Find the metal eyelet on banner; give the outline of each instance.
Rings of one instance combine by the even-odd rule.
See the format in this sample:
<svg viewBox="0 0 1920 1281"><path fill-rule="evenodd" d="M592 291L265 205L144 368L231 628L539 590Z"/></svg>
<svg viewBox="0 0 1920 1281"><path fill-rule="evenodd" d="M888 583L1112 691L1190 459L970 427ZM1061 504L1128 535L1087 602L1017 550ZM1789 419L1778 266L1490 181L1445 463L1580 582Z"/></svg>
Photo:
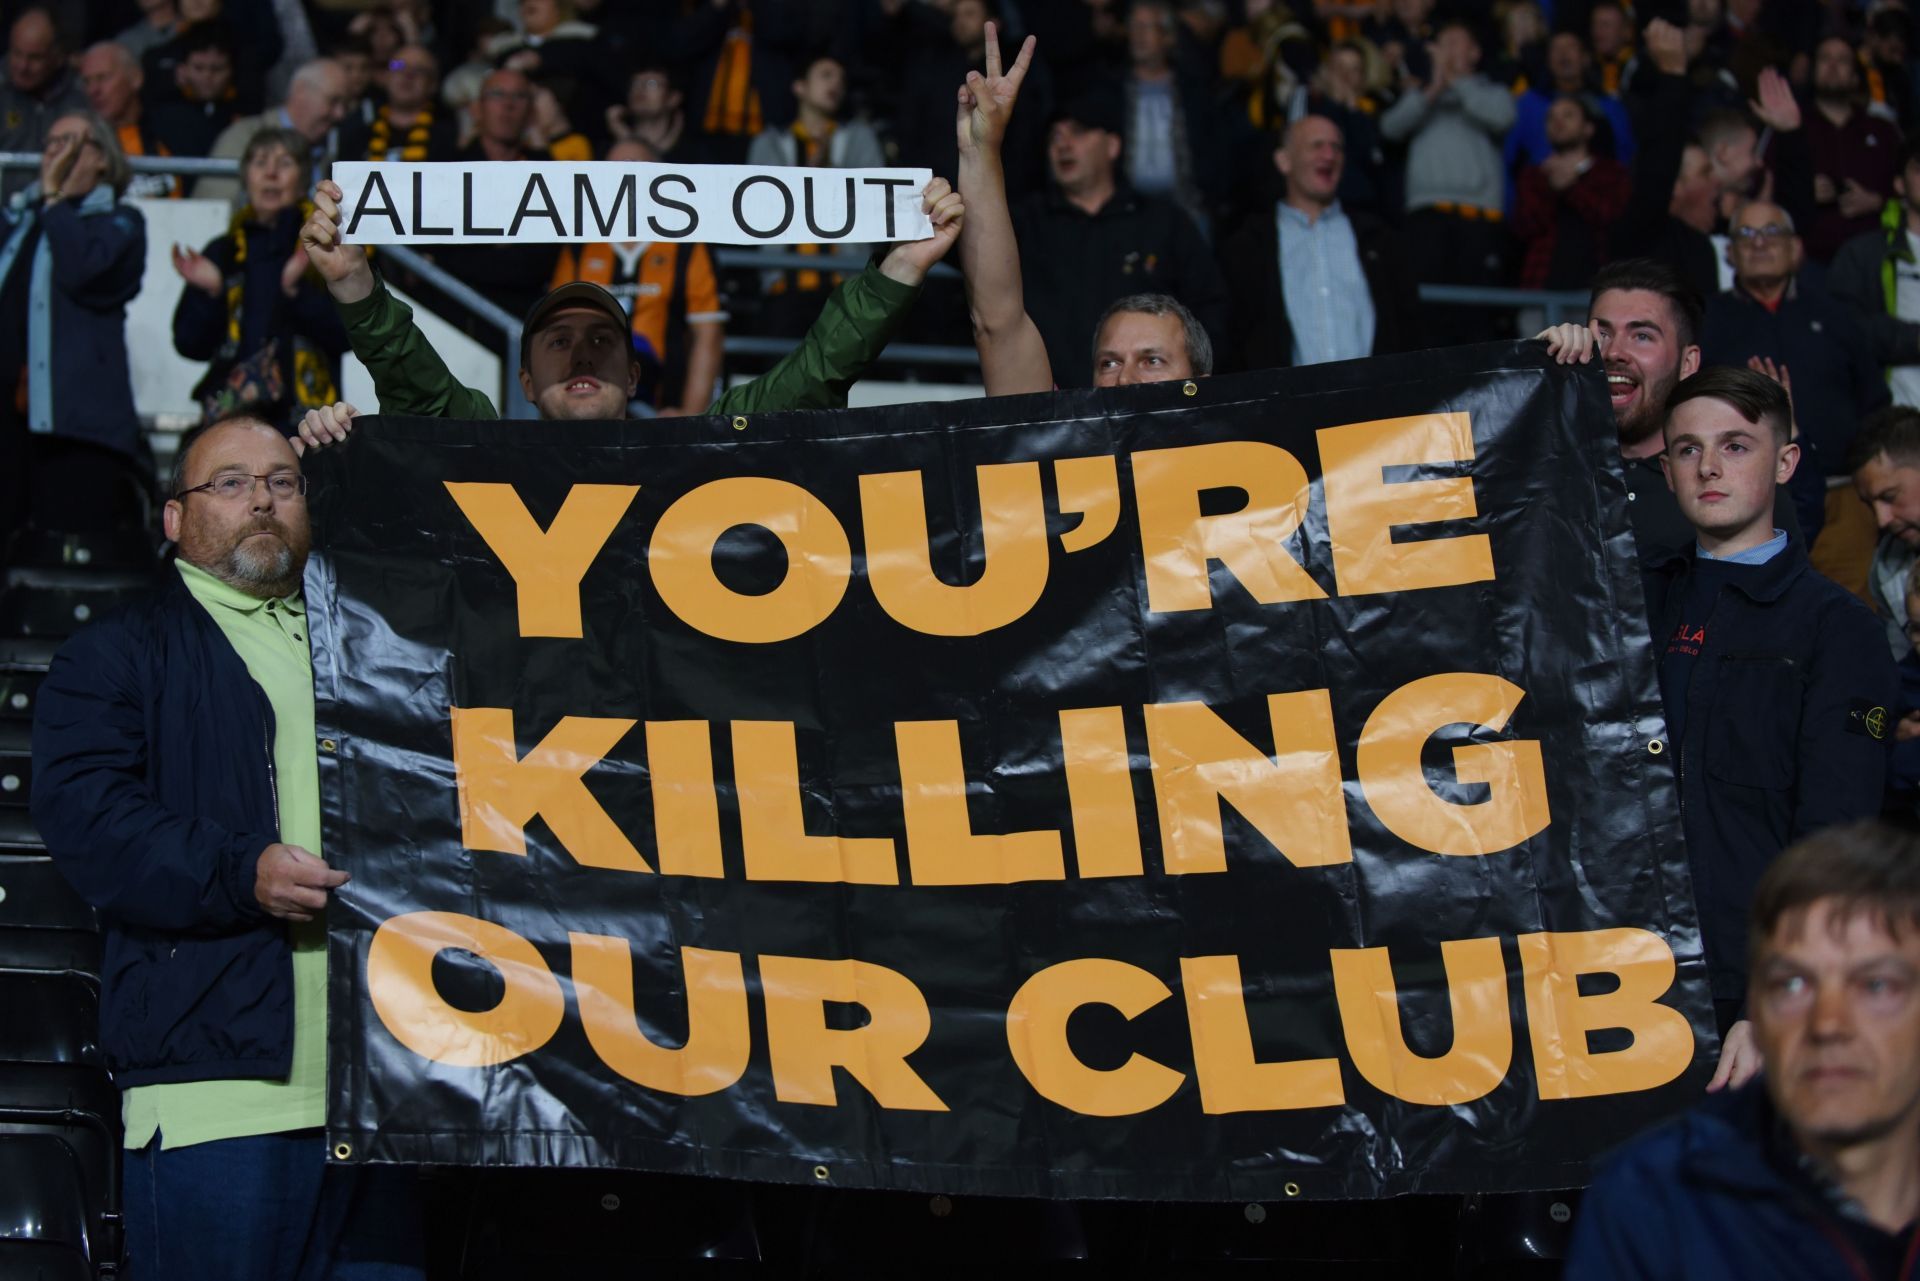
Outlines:
<svg viewBox="0 0 1920 1281"><path fill-rule="evenodd" d="M813 1169L813 1177L818 1181L828 1181L830 1178L830 1170L825 1165L816 1165Z"/></svg>
<svg viewBox="0 0 1920 1281"><path fill-rule="evenodd" d="M1299 1184L1292 1182L1287 1182L1283 1187L1284 1193L1289 1197L1295 1197L1300 1195L1301 1190Z"/></svg>
<svg viewBox="0 0 1920 1281"><path fill-rule="evenodd" d="M321 739L319 746L322 751L328 753L334 753L337 749L337 745L336 740L329 738Z"/></svg>
<svg viewBox="0 0 1920 1281"><path fill-rule="evenodd" d="M1186 381L1183 386L1183 393L1187 396L1191 397L1197 395L1199 389L1194 381Z"/></svg>
<svg viewBox="0 0 1920 1281"><path fill-rule="evenodd" d="M1647 749L1650 755L1659 756L1665 749L1665 745L1660 739L1653 739L1648 742Z"/></svg>
<svg viewBox="0 0 1920 1281"><path fill-rule="evenodd" d="M343 1142L338 1144L333 1148L332 1155L336 1160L345 1161L350 1159L352 1155L352 1148L350 1144Z"/></svg>
<svg viewBox="0 0 1920 1281"><path fill-rule="evenodd" d="M735 431L744 431L748 425L748 419L744 416L735 416L732 421L732 426Z"/></svg>

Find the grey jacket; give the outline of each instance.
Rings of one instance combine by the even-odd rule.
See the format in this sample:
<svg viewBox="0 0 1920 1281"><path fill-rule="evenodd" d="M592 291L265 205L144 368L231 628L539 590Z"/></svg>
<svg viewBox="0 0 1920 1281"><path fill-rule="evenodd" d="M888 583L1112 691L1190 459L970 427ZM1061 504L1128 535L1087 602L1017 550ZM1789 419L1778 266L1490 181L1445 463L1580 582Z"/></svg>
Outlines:
<svg viewBox="0 0 1920 1281"><path fill-rule="evenodd" d="M1419 89L1408 92L1380 117L1380 132L1389 141L1409 143L1406 171L1406 208L1410 211L1446 202L1492 210L1503 209L1505 187L1500 143L1517 116L1511 92L1476 74L1454 82L1432 101Z"/></svg>

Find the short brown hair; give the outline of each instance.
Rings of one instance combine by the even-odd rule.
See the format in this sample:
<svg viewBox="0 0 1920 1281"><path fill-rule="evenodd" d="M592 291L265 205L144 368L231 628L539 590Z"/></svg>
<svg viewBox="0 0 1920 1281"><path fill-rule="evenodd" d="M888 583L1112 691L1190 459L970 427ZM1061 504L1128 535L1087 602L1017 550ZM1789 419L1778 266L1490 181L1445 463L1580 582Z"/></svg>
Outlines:
<svg viewBox="0 0 1920 1281"><path fill-rule="evenodd" d="M299 186L303 193L310 184L312 161L311 145L305 137L294 130L275 127L259 129L249 139L240 158L240 172L242 188L244 193L246 171L258 155L270 149L281 149L301 170Z"/></svg>
<svg viewBox="0 0 1920 1281"><path fill-rule="evenodd" d="M1905 406L1895 405L1874 412L1865 419L1849 444L1845 466L1849 474L1856 473L1871 461L1884 455L1896 465L1920 466L1920 410Z"/></svg>
<svg viewBox="0 0 1920 1281"><path fill-rule="evenodd" d="M1757 425L1765 421L1772 430L1777 445L1784 445L1791 439L1793 418L1791 402L1784 388L1771 378L1751 370L1734 366L1709 366L1680 381L1668 401L1666 422L1671 425L1674 411L1681 405L1693 399L1713 399L1734 409L1747 421Z"/></svg>
<svg viewBox="0 0 1920 1281"><path fill-rule="evenodd" d="M1765 945L1788 914L1797 913L1822 900L1835 900L1839 915L1846 918L1860 912L1870 913L1894 936L1906 928L1920 929L1920 836L1879 821L1867 820L1825 829L1796 842L1770 864L1757 886L1750 914L1749 955L1757 965Z"/></svg>

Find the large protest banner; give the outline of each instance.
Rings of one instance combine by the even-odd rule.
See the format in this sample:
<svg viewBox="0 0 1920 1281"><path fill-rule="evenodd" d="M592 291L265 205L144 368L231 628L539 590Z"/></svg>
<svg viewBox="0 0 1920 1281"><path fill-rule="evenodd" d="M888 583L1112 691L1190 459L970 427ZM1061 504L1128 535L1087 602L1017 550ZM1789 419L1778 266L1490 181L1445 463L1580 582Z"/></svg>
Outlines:
<svg viewBox="0 0 1920 1281"><path fill-rule="evenodd" d="M339 1160L627 1166L757 1179L990 1194L1258 1200L1578 1185L1598 1153L1695 1097L1717 1049L1613 433L1601 377L1514 343L1159 386L853 412L599 424L374 420L312 462L316 552L308 573L328 858L353 874L331 910L331 1141Z"/></svg>

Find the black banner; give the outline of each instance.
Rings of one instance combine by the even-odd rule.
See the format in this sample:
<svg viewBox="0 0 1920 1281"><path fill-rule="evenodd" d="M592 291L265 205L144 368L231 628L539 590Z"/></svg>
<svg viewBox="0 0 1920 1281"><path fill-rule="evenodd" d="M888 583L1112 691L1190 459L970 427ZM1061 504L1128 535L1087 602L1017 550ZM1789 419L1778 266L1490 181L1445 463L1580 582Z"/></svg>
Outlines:
<svg viewBox="0 0 1920 1281"><path fill-rule="evenodd" d="M767 1180L1005 1195L1255 1200L1577 1186L1597 1154L1694 1097L1717 1050L1610 414L1596 366L1569 372L1522 343L1138 388L838 413L608 424L367 420L348 444L311 460L317 550L308 573L328 859L353 874L331 911L331 1141L340 1160L631 1167Z"/></svg>

